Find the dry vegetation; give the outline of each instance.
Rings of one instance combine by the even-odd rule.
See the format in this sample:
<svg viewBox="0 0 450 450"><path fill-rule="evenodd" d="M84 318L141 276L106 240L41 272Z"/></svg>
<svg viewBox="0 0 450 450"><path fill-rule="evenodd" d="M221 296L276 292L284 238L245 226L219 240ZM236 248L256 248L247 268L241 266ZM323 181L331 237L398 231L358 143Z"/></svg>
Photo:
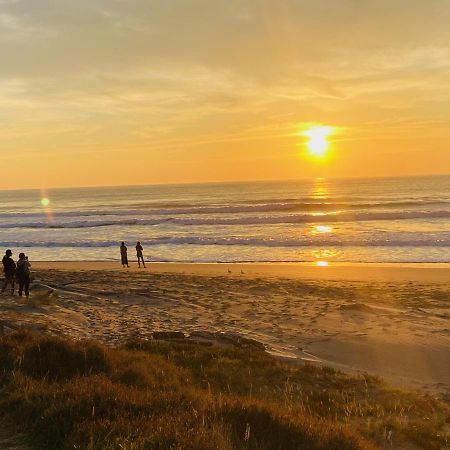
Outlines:
<svg viewBox="0 0 450 450"><path fill-rule="evenodd" d="M76 342L21 332L3 336L0 340L1 385L0 400L0 418L11 432L24 433L24 446L33 449L241 449L367 450L377 448L438 449L446 448L447 438L442 431L449 416L449 406L435 398L391 389L378 379L365 376L349 376L328 368L310 367L296 367L282 363L261 351L217 348L196 344L179 344L154 341L137 341L128 343L124 349L115 349L92 342Z"/></svg>

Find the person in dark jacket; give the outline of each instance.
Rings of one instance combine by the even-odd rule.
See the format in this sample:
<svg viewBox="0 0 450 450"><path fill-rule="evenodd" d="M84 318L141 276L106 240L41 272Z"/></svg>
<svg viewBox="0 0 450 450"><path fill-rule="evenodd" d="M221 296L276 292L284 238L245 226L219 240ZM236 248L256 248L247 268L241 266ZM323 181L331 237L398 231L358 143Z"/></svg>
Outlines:
<svg viewBox="0 0 450 450"><path fill-rule="evenodd" d="M146 268L145 263L143 256L143 248L140 242L138 241L136 245L137 260L138 262L139 268L141 267L140 263L142 260L143 267Z"/></svg>
<svg viewBox="0 0 450 450"><path fill-rule="evenodd" d="M127 249L127 248L124 242L122 242L120 248L121 258L122 266L125 267L130 267L128 262Z"/></svg>
<svg viewBox="0 0 450 450"><path fill-rule="evenodd" d="M28 260L24 253L20 253L18 262L17 260L16 273L16 278L18 282L19 286L18 293L21 297L24 290L25 296L29 298L30 274L30 269L31 265Z"/></svg>
<svg viewBox="0 0 450 450"><path fill-rule="evenodd" d="M9 284L11 287L11 294L14 295L15 281L15 277L16 265L12 257L12 251L9 249L6 251L2 261L5 278L4 283L2 289L2 294L6 289Z"/></svg>

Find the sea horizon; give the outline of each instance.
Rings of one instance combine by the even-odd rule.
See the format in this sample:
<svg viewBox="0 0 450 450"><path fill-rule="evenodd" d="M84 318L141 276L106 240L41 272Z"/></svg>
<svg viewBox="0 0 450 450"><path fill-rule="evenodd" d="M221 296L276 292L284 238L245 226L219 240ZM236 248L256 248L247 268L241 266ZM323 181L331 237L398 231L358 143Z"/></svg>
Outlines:
<svg viewBox="0 0 450 450"><path fill-rule="evenodd" d="M36 191L51 190L95 189L124 188L155 187L164 186L168 187L173 186L188 186L239 184L268 183L285 183L309 181L313 180L322 179L331 181L336 180L372 180L418 178L429 178L450 177L450 172L446 173L423 174L403 175L394 175L354 176L316 176L295 178L277 179L262 179L234 180L187 182L148 183L140 184L115 184L93 185L56 186L29 187L18 189L0 188L0 192Z"/></svg>

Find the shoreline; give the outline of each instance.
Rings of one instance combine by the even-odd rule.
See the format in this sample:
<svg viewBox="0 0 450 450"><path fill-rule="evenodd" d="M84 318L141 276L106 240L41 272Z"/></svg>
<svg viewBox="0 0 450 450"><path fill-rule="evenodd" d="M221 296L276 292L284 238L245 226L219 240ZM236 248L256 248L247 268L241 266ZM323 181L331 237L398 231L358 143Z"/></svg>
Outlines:
<svg viewBox="0 0 450 450"><path fill-rule="evenodd" d="M188 274L212 276L231 275L242 277L266 277L300 279L351 280L368 280L389 281L402 280L421 281L439 283L450 283L450 263L331 263L322 266L315 263L196 263L158 262L146 262L147 269L139 269L137 263L130 260L130 269L122 268L120 261L32 261L33 269L44 270L48 269L81 271L79 270L136 271L154 273L169 273Z"/></svg>
<svg viewBox="0 0 450 450"><path fill-rule="evenodd" d="M238 264L249 265L290 265L309 266L316 267L320 261L222 261L211 262L197 261L154 261L146 260L145 264L166 264L171 265L175 264L182 265L234 265ZM397 267L401 266L408 267L435 267L450 268L450 262L369 262L335 261L328 261L328 265L333 267L344 266L353 266L360 267L364 266L381 267ZM33 260L37 263L53 263L84 263L107 264L120 264L120 259L114 260ZM137 264L134 259L130 259L130 262Z"/></svg>

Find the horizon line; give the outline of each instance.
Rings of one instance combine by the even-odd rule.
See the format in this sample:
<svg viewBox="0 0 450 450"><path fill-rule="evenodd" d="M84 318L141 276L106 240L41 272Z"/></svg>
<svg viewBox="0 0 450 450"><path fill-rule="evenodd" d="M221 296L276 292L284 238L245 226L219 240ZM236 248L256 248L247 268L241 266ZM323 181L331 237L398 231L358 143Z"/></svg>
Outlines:
<svg viewBox="0 0 450 450"><path fill-rule="evenodd" d="M340 176L332 177L316 176L296 178L280 179L262 179L240 180L207 181L193 182L174 182L160 183L138 184L97 185L80 185L68 186L38 187L31 187L19 189L0 188L0 192L36 191L47 190L93 189L112 188L134 188L156 186L183 186L206 185L233 184L269 183L293 182L322 179L323 180L347 180L370 179L414 178L443 177L450 176L450 172L446 173L419 174L399 175L384 175L362 176Z"/></svg>

